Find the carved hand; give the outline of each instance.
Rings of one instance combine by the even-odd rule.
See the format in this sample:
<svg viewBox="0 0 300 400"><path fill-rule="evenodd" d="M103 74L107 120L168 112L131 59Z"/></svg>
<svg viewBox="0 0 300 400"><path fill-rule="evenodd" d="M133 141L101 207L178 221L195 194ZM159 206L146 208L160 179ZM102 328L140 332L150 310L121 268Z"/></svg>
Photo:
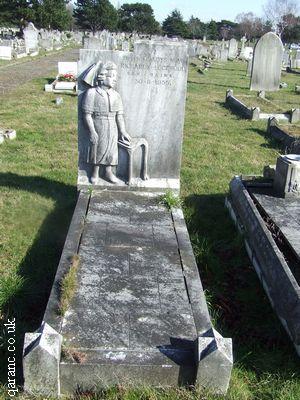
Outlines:
<svg viewBox="0 0 300 400"><path fill-rule="evenodd" d="M129 142L131 141L131 137L125 130L124 133L123 131L121 135L121 139L124 143L124 141L127 142L125 141Z"/></svg>
<svg viewBox="0 0 300 400"><path fill-rule="evenodd" d="M90 135L90 139L92 144L97 144L98 142L98 136L96 132L91 132Z"/></svg>

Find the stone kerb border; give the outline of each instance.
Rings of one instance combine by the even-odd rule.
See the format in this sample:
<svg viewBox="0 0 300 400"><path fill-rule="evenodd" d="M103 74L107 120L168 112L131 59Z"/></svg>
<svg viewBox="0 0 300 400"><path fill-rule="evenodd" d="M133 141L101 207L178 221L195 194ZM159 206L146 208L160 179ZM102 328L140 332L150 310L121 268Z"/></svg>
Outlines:
<svg viewBox="0 0 300 400"><path fill-rule="evenodd" d="M195 361L197 366L197 371L196 384L208 388L215 393L221 394L225 394L229 386L230 379L233 363L232 342L232 338L224 338L213 328L208 309L195 258L182 211L180 208L172 208L172 215L184 276L188 294L195 322L198 335L198 341L196 345Z"/></svg>
<svg viewBox="0 0 300 400"><path fill-rule="evenodd" d="M271 234L267 228L241 178L237 176L230 182L230 192L225 203L233 220L244 237L245 245L248 255L267 294L272 306L291 339L299 356L300 356L300 288L285 260L283 255L278 248Z"/></svg>
<svg viewBox="0 0 300 400"><path fill-rule="evenodd" d="M26 392L56 397L61 395L60 372L61 346L64 338L60 335L63 316L59 314L60 298L60 285L63 278L70 268L70 259L78 253L87 211L89 207L90 195L87 191L80 191L76 206L67 236L41 327L35 333L25 333L23 356L24 388ZM196 326L198 339L195 343L194 352L196 371L196 381L197 385L205 387L219 394L225 394L228 388L233 364L232 339L223 337L213 328L208 309L196 262L181 208L172 208L172 215L185 282Z"/></svg>
<svg viewBox="0 0 300 400"><path fill-rule="evenodd" d="M248 107L234 96L233 94L233 90L229 89L226 92L226 96L225 103L232 109L240 115L248 119L253 120L259 120L260 109L258 107L254 107L250 108Z"/></svg>
<svg viewBox="0 0 300 400"><path fill-rule="evenodd" d="M285 149L287 153L300 154L300 137L297 139L296 137L292 136L281 128L278 123L278 122L275 117L273 117L268 119L267 133L280 142Z"/></svg>
<svg viewBox="0 0 300 400"><path fill-rule="evenodd" d="M248 107L233 95L233 90L229 88L226 92L226 96L225 103L227 105L238 114L248 119L253 120L267 120L272 117L274 117L278 120L281 120L286 122L295 123L300 121L300 109L293 109L287 113L262 113L259 107Z"/></svg>

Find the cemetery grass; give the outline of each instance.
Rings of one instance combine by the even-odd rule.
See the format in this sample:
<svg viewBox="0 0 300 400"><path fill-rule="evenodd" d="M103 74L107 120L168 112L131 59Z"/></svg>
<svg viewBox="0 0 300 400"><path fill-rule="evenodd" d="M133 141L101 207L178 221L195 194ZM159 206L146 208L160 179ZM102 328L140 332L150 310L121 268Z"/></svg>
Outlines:
<svg viewBox="0 0 300 400"><path fill-rule="evenodd" d="M38 60L38 59L49 56L54 54L58 54L62 53L63 54L67 49L78 48L80 46L73 44L70 45L66 46L59 50L45 51L47 50L40 50L38 55L32 57L28 56L18 59L13 58L12 60L0 60L0 72L2 70L1 69L12 65L18 65L26 62Z"/></svg>
<svg viewBox="0 0 300 400"><path fill-rule="evenodd" d="M228 62L224 65L216 63L206 74L200 75L195 67L190 68L184 135L182 172L181 177L183 207L211 314L215 325L222 335L233 338L235 364L228 394L220 397L202 391L198 392L176 389L157 390L146 388L112 388L83 398L97 399L156 400L172 399L277 400L298 400L300 396L300 372L295 352L268 301L246 254L242 242L224 207L224 202L230 180L236 173L260 174L264 165L274 164L280 148L265 135L266 122L256 122L240 119L224 106L225 90L230 87L245 93L248 86L248 80L243 73L246 67L243 63ZM77 146L77 123L76 100L74 96L62 95L64 102L59 108L54 103L55 95L42 92L47 79L38 79L24 85L1 99L1 125L17 129L18 139L0 145L0 204L1 208L0 225L0 307L2 323L10 317L16 317L17 325L18 370L20 373L22 340L24 332L36 330L40 325L76 200ZM0 399L7 398L4 385L7 381L6 360L8 355L0 341L0 378L3 385L0 392ZM21 393L20 399L34 398ZM6 333L2 329L0 336Z"/></svg>

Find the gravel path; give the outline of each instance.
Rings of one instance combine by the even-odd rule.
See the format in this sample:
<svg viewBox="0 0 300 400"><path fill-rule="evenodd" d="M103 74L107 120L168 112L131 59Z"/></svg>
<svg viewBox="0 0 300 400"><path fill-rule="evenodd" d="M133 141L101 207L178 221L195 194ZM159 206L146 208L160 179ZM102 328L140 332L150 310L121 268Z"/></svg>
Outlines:
<svg viewBox="0 0 300 400"><path fill-rule="evenodd" d="M9 65L0 67L0 95L3 95L13 90L23 84L35 78L41 77L52 78L50 77L56 78L53 75L53 71L57 70L57 65L58 61L77 61L79 56L79 49L67 49L66 51L46 56L38 59Z"/></svg>

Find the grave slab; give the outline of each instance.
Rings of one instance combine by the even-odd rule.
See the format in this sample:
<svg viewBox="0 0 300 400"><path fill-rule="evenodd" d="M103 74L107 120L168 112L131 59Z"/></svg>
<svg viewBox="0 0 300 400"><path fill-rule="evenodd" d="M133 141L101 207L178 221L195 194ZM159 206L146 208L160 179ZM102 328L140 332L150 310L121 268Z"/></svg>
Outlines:
<svg viewBox="0 0 300 400"><path fill-rule="evenodd" d="M57 385L51 374L51 394L55 388L62 395L73 395L77 390L94 391L108 385L131 383L156 386L199 385L207 386L219 393L224 393L228 388L232 363L231 339L224 339L213 330L201 282L181 209L169 210L161 204L158 193L95 190L90 194L81 191L44 318L46 326L54 327L62 339L62 354L59 360ZM60 294L59 289L61 280L68 270L70 256L75 253L79 258L79 267L77 271L77 286L66 313L61 317L58 313ZM31 354L28 347L25 373L26 389L48 394L47 373L44 379L34 379L32 372L33 368L39 369L39 360ZM155 210L160 217L151 219ZM221 346L222 340L227 345Z"/></svg>

